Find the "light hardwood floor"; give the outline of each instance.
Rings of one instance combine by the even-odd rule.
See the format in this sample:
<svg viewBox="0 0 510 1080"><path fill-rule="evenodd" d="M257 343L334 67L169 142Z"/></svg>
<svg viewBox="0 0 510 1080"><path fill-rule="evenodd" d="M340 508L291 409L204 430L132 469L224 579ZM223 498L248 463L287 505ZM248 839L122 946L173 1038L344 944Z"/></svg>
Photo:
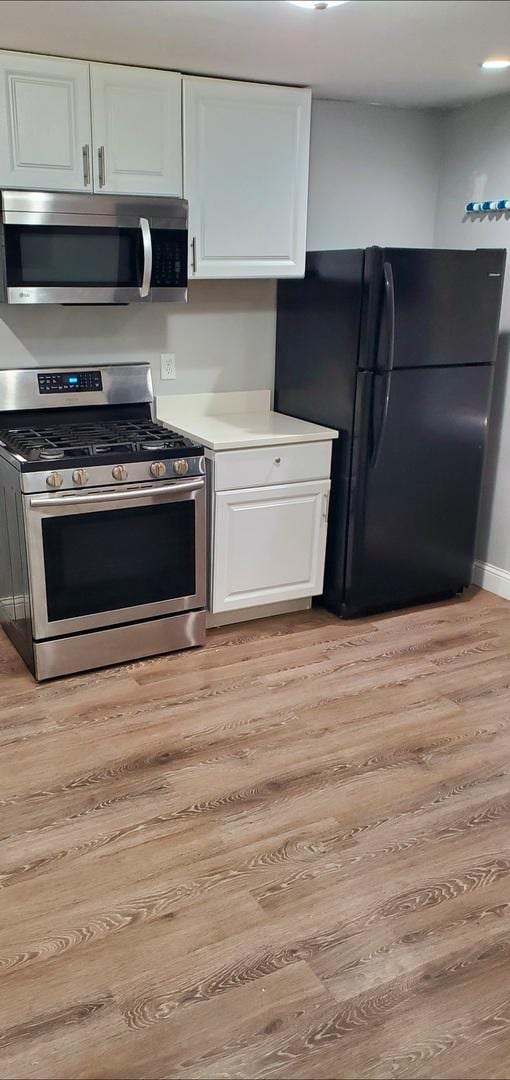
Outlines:
<svg viewBox="0 0 510 1080"><path fill-rule="evenodd" d="M186 1079L198 1078L509 1078L510 1072L510 603L478 591L458 601L346 624L319 610L212 631L203 649L36 685L5 638L0 634L0 913L0 1075L5 1078Z"/></svg>

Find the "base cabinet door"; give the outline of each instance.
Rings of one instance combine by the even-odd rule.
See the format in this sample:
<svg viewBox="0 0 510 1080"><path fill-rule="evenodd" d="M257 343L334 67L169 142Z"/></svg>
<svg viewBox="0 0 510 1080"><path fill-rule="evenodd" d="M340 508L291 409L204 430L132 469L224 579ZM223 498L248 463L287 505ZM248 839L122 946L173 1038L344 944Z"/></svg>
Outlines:
<svg viewBox="0 0 510 1080"><path fill-rule="evenodd" d="M178 73L108 64L91 64L91 93L94 146L94 190L106 193L165 196L182 196L181 77Z"/></svg>
<svg viewBox="0 0 510 1080"><path fill-rule="evenodd" d="M218 612L315 595L322 592L330 480L324 480L218 493L215 497L212 610Z"/></svg>
<svg viewBox="0 0 510 1080"><path fill-rule="evenodd" d="M92 191L89 64L80 61L4 52L0 54L0 186L44 190Z"/></svg>
<svg viewBox="0 0 510 1080"><path fill-rule="evenodd" d="M303 276L305 259L310 117L310 90L201 78L183 78L184 122L184 195L189 201L190 275L202 278L234 278Z"/></svg>

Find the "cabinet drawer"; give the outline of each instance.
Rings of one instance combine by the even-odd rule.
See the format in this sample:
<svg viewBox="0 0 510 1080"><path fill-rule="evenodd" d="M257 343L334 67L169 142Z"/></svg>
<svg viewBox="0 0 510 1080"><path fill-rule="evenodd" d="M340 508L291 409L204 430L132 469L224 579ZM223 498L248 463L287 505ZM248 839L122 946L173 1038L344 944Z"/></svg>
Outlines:
<svg viewBox="0 0 510 1080"><path fill-rule="evenodd" d="M215 487L217 491L266 486L275 484L323 479L330 478L331 458L331 440L322 442L310 443L298 443L282 446L273 446L215 453Z"/></svg>

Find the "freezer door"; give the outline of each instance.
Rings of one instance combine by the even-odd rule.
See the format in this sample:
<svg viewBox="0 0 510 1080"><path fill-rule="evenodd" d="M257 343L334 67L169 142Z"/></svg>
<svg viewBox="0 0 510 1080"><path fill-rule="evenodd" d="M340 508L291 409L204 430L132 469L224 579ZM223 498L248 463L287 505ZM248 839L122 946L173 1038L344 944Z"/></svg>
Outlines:
<svg viewBox="0 0 510 1080"><path fill-rule="evenodd" d="M397 606L455 592L470 582L492 373L490 366L393 370L389 382L384 375L361 373L358 380L356 419L343 614L353 614Z"/></svg>
<svg viewBox="0 0 510 1080"><path fill-rule="evenodd" d="M305 279L284 280L278 281L276 347L275 406L279 411L307 420L350 432L352 427L354 393L356 376L361 305L364 254L363 250L307 252Z"/></svg>
<svg viewBox="0 0 510 1080"><path fill-rule="evenodd" d="M476 364L491 363L494 359L505 265L505 251L485 249L471 251L396 249L368 249L365 265L370 275L368 290L367 317L362 328L360 363L362 369L383 370L387 362L393 333L393 364L395 368Z"/></svg>

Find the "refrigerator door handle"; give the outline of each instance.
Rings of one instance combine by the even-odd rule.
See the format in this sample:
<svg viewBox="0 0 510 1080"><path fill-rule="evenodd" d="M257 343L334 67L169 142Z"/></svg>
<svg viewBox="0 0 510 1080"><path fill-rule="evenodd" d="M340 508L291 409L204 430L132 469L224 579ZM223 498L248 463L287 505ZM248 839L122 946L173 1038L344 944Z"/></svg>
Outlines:
<svg viewBox="0 0 510 1080"><path fill-rule="evenodd" d="M384 374L378 377L384 379L383 392L383 402L381 419L378 431L375 437L369 464L371 469L375 469L379 459L389 409L391 386L392 370L388 369Z"/></svg>
<svg viewBox="0 0 510 1080"><path fill-rule="evenodd" d="M391 379L394 363L395 337L395 295L393 270L390 262L384 261L383 266L384 288L384 310L386 314L387 328L387 348L386 363L382 371L382 377L384 377L382 413L378 430L374 440L370 461L370 467L374 469L377 465L379 458L389 409L391 386Z"/></svg>
<svg viewBox="0 0 510 1080"><path fill-rule="evenodd" d="M395 293L393 271L391 263L384 260L383 267L384 289L384 312L386 313L387 327L387 348L386 361L382 370L391 372L394 365L395 337L395 325L396 321L395 306Z"/></svg>
<svg viewBox="0 0 510 1080"><path fill-rule="evenodd" d="M356 567L360 553L364 548L364 542L366 491L370 461L369 457L373 406L372 401L376 377L373 372L362 371L358 373L354 407L354 421L348 502L345 556L345 586L348 595L356 575Z"/></svg>

